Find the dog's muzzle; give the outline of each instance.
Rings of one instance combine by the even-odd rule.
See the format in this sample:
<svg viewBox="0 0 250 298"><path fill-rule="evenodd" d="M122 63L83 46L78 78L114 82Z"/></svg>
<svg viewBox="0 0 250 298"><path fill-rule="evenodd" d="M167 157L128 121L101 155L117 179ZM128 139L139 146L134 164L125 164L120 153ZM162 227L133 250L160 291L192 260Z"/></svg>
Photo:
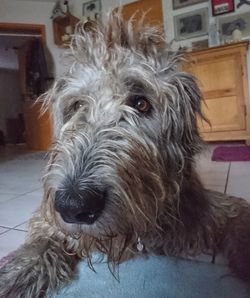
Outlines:
<svg viewBox="0 0 250 298"><path fill-rule="evenodd" d="M57 190L55 194L54 208L61 216L64 221L68 223L77 224L93 224L101 214L104 208L105 204L105 198L106 196L104 191L101 191L95 188L91 185L92 186L81 191L72 186L68 189Z"/></svg>

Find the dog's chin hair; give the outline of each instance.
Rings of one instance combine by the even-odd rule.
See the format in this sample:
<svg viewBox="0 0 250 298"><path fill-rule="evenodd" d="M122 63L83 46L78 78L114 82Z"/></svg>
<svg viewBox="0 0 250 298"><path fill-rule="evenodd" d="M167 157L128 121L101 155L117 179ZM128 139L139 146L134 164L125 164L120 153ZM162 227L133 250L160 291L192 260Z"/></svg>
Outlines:
<svg viewBox="0 0 250 298"><path fill-rule="evenodd" d="M93 224L81 224L69 223L65 222L59 214L57 214L57 222L60 227L61 230L66 234L72 236L72 238L75 238L75 235L85 235L83 234L91 235L97 237L100 235L100 231L101 232L98 227L98 222L94 222Z"/></svg>
<svg viewBox="0 0 250 298"><path fill-rule="evenodd" d="M59 214L56 214L56 220L58 225L62 231L66 234L73 234L71 235L78 233L82 232L81 231L81 226L77 224L74 224L65 222Z"/></svg>
<svg viewBox="0 0 250 298"><path fill-rule="evenodd" d="M117 234L122 234L116 231L115 230L115 225L110 222L108 225L106 221L105 223L105 216L101 215L94 223L90 224L80 224L68 223L64 221L60 215L60 214L56 213L55 215L57 224L60 228L63 233L75 239L79 239L80 237L88 235L90 237L92 237L98 239L106 239L112 237L116 237Z"/></svg>

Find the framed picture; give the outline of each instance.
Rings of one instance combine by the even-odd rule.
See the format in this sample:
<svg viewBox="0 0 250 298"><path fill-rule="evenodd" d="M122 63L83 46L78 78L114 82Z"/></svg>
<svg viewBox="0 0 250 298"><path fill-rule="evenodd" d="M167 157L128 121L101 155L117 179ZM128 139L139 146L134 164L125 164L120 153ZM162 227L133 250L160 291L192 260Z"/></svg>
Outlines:
<svg viewBox="0 0 250 298"><path fill-rule="evenodd" d="M232 12L234 12L235 8L234 4L234 0L211 0L212 12L213 16L215 16Z"/></svg>
<svg viewBox="0 0 250 298"><path fill-rule="evenodd" d="M99 21L101 18L101 0L94 0L90 1L83 3L83 16L87 19L85 20L91 21L89 20L95 21Z"/></svg>
<svg viewBox="0 0 250 298"><path fill-rule="evenodd" d="M208 0L172 0L172 3L173 9L178 9L188 6L200 3L202 2L206 2Z"/></svg>
<svg viewBox="0 0 250 298"><path fill-rule="evenodd" d="M187 13L178 15L174 17L174 18L175 39L178 41L179 40L187 39L199 36L206 35L208 32L208 8L204 8L202 9Z"/></svg>
<svg viewBox="0 0 250 298"><path fill-rule="evenodd" d="M244 38L250 37L250 12L246 12L248 13L243 13L241 14L224 17L219 18L219 29L221 33L221 36L224 41L230 40L232 34L235 29L237 29L241 31L241 36Z"/></svg>

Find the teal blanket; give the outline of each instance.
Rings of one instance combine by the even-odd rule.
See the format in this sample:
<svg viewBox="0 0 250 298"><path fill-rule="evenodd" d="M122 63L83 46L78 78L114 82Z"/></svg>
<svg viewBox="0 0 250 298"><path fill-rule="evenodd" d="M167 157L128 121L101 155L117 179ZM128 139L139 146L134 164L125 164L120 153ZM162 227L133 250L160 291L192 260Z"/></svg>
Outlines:
<svg viewBox="0 0 250 298"><path fill-rule="evenodd" d="M54 298L157 298L250 298L250 288L230 275L227 266L221 265L173 258L162 256L155 256L153 255L147 258L143 257L136 258L123 263L119 267L119 282L114 278L110 272L106 263L103 261L94 265L95 272L89 269L86 262L81 262L78 267L78 278L74 280L71 284L52 296Z"/></svg>

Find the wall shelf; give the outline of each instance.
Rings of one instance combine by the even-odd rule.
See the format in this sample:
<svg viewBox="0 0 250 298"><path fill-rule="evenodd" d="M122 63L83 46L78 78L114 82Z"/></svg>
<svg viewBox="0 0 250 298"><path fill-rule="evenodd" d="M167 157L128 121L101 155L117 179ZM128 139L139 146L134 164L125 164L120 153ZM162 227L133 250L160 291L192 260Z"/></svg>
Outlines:
<svg viewBox="0 0 250 298"><path fill-rule="evenodd" d="M59 16L54 19L53 20L53 25L54 41L56 45L64 47L68 46L70 44L71 34L73 34L76 25L79 21L79 19L74 16L69 12L66 12L64 16Z"/></svg>

